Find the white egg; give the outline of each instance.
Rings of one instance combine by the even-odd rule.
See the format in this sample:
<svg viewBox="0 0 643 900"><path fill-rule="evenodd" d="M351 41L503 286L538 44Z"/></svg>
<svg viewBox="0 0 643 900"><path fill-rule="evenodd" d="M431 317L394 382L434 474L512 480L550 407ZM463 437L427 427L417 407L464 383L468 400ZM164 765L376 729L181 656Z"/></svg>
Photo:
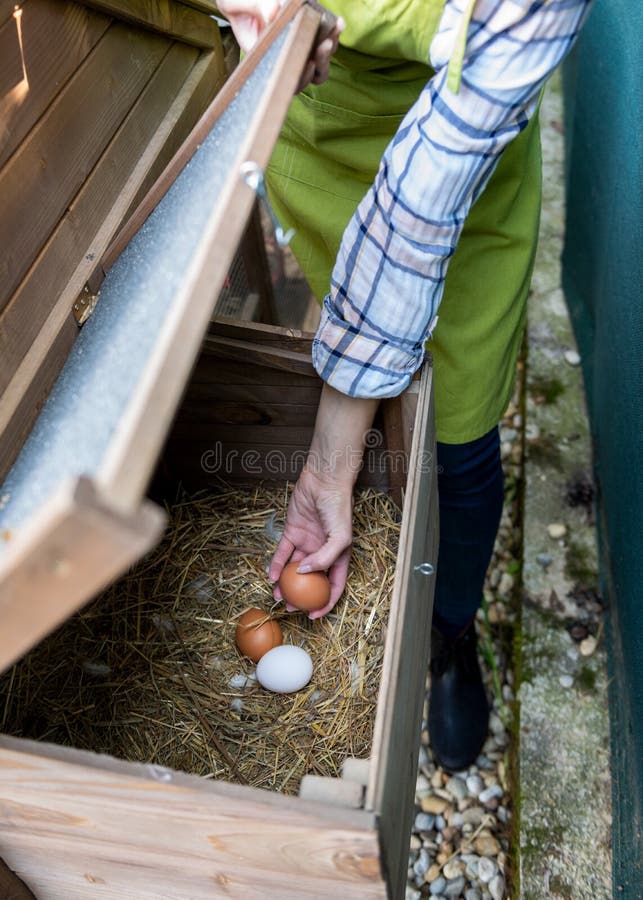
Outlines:
<svg viewBox="0 0 643 900"><path fill-rule="evenodd" d="M301 648L293 645L282 645L273 648L263 655L257 664L256 675L257 679L262 686L268 690L279 693L288 693L297 691L304 687L311 679L313 668L312 660L307 652Z"/></svg>

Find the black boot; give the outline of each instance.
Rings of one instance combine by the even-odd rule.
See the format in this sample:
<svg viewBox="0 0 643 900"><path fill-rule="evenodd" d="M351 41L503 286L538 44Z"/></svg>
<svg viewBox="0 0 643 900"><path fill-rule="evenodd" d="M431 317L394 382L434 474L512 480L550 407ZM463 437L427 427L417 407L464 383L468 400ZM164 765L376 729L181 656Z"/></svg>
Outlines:
<svg viewBox="0 0 643 900"><path fill-rule="evenodd" d="M436 762L447 770L458 771L465 769L475 760L481 750L487 735L489 718L489 707L483 684L477 656L477 643L474 622L462 633L454 638L446 638L434 627L432 631L430 672L431 678L428 724L430 742Z"/></svg>

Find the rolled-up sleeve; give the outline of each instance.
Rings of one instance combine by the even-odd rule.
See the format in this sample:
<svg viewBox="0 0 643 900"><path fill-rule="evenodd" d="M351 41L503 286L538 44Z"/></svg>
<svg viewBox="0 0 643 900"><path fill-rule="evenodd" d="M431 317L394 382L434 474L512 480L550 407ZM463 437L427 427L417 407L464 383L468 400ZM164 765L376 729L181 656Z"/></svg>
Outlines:
<svg viewBox="0 0 643 900"><path fill-rule="evenodd" d="M425 343L435 327L447 269L469 210L489 180L506 145L525 128L536 107L541 87L571 47L593 0L478 0L467 22L468 0L448 0L431 49L431 64L435 73L402 123L384 155L376 179L345 230L313 347L313 363L320 376L337 390L356 397L388 397L402 393L423 361ZM449 63L465 28L466 40L459 88L456 93L447 86Z"/></svg>

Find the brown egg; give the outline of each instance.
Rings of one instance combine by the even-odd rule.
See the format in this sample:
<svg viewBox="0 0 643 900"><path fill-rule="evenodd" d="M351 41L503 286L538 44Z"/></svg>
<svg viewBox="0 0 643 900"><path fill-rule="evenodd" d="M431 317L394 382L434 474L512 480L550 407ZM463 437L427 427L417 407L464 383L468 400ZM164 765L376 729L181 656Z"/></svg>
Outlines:
<svg viewBox="0 0 643 900"><path fill-rule="evenodd" d="M267 612L258 608L250 608L241 615L238 621L235 638L239 651L245 656L256 662L267 652L273 648L282 644L283 636L280 626Z"/></svg>
<svg viewBox="0 0 643 900"><path fill-rule="evenodd" d="M318 610L326 606L330 597L330 583L325 573L319 571L303 574L297 573L298 562L291 562L285 566L279 579L279 586L284 600L289 604L307 612Z"/></svg>

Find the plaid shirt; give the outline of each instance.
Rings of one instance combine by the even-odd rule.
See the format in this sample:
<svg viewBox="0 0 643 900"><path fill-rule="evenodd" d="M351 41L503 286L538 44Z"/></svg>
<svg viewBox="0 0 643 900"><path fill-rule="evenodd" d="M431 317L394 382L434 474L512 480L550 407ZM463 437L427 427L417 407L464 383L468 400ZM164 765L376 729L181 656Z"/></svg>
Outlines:
<svg viewBox="0 0 643 900"><path fill-rule="evenodd" d="M467 29L471 0L448 0L430 50L430 61L435 73L403 121L383 157L375 182L360 204L344 234L313 346L313 364L321 377L340 392L357 397L388 397L402 393L423 361L425 344L435 326L449 261L454 253L467 213L487 183L505 146L524 129L536 109L541 86L571 47L593 0L477 0ZM460 44L464 49L459 89L454 93L450 61Z"/></svg>

